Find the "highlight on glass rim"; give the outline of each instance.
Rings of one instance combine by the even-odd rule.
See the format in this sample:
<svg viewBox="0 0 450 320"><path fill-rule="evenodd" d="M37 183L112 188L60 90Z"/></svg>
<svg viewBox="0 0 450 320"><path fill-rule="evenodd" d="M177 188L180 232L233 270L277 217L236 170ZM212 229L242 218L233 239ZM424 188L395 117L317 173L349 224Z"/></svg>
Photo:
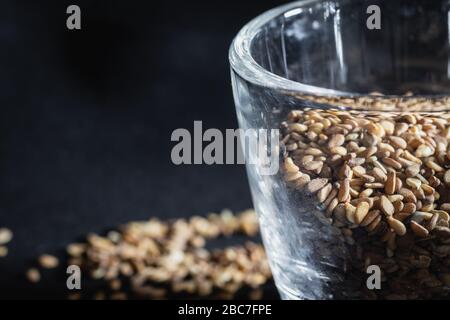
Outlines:
<svg viewBox="0 0 450 320"><path fill-rule="evenodd" d="M69 3L24 0L4 2L0 11L0 71L0 301L67 300L82 310L81 300L113 300L108 308L143 308L182 319L256 316L265 319L310 306L305 300L321 300L317 309L330 310L346 305L338 303L321 308L325 300L410 300L450 300L450 2L446 0L308 0L294 1L266 0L123 1L80 0ZM117 301L142 300L143 305Z"/></svg>

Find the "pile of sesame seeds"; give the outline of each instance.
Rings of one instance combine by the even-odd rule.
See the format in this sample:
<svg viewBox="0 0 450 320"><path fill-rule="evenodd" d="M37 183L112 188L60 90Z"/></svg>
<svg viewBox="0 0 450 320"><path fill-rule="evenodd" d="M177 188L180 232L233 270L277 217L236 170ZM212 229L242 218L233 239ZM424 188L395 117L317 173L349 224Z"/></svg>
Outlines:
<svg viewBox="0 0 450 320"><path fill-rule="evenodd" d="M377 294L370 292L371 297L410 299L448 296L450 283L450 231L449 226L450 192L450 114L446 112L395 112L330 109L306 109L290 111L286 121L282 123L282 142L286 150L283 165L285 181L294 189L304 194L314 194L325 222L338 231L352 252L356 268L363 272L368 265L377 264L382 268L384 289ZM383 110L377 100L377 104L372 109ZM361 284L365 285L365 278L361 278ZM320 103L330 103L328 99Z"/></svg>
<svg viewBox="0 0 450 320"><path fill-rule="evenodd" d="M260 299L263 294L263 285L272 278L264 250L261 244L249 241L244 244L211 249L207 246L209 240L241 234L243 238L256 237L259 232L258 222L254 210L247 210L235 215L229 210L223 210L220 214L212 213L205 217L195 216L188 219L177 219L166 221L154 218L147 221L131 222L109 232L104 236L89 233L85 242L69 244L66 249L68 257L67 264L80 266L84 277L88 276L91 280L106 284L92 294L83 296L83 290L69 293L68 299L164 299L176 297L195 297L211 299L219 298L230 299L243 294L250 299ZM43 255L38 260L40 267L55 267L59 262L49 255ZM30 281L35 282L40 271L36 268L31 268L27 274Z"/></svg>
<svg viewBox="0 0 450 320"><path fill-rule="evenodd" d="M296 95L296 98L302 101L306 104L311 103L314 105L320 105L343 108L348 108L354 110L369 110L403 112L445 111L450 110L450 97L445 95L439 96L425 96L414 95L411 91L399 96L390 96L384 95L378 92L372 92L366 95L356 96L326 96L304 95Z"/></svg>

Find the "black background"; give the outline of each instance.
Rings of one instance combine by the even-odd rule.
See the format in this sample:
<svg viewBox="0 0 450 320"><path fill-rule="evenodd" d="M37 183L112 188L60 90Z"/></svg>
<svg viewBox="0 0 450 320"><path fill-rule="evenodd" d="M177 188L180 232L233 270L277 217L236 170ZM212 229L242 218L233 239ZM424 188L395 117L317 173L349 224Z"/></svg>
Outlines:
<svg viewBox="0 0 450 320"><path fill-rule="evenodd" d="M171 163L170 152L174 144L169 139L175 128L186 128L192 131L194 120L202 120L204 128L237 128L229 75L228 48L233 37L244 24L258 14L283 2L266 0L138 1L123 0L61 1L1 1L0 5L0 224L15 231L8 257L0 260L0 298L64 298L64 273L57 276L44 274L42 282L35 287L27 283L23 274L38 255L45 252L59 254L68 243L81 238L89 232L100 232L131 220L147 219L152 216L168 218L201 214L226 208L241 210L252 206L244 166L176 166ZM82 30L70 31L66 28L66 7L71 4L80 5L82 13Z"/></svg>

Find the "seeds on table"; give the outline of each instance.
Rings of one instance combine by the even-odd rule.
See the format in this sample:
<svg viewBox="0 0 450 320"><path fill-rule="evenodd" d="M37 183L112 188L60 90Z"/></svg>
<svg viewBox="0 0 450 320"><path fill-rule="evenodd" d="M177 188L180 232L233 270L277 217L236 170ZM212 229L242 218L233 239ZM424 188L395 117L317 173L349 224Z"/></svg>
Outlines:
<svg viewBox="0 0 450 320"><path fill-rule="evenodd" d="M262 245L250 242L243 245L211 250L205 248L206 240L222 236L227 236L238 233L253 237L260 231L254 210L246 210L236 215L229 210L224 210L219 214L212 213L206 217L194 216L188 220L178 219L167 222L154 219L147 221L129 223L103 237L95 234L88 235L87 242L70 244L66 249L71 259L77 259L78 263L92 278L106 281L111 292L109 299L126 299L130 297L121 290L129 287L132 295L139 298L162 299L167 297L169 287L175 292L182 292L203 296L215 293L228 293L232 296L242 287L258 288L269 280L271 274ZM55 261L41 257L39 261L48 260L44 265L55 265ZM288 159L285 169L291 168L291 173L296 173L292 164ZM31 279L35 279L37 268L27 273ZM323 188L322 181L318 179L317 186L312 189ZM94 298L105 299L103 293Z"/></svg>

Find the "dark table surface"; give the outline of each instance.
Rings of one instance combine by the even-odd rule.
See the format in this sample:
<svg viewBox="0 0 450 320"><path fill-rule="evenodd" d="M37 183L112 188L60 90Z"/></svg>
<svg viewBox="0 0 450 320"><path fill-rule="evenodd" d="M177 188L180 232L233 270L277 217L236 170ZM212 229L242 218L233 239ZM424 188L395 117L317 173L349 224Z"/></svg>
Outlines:
<svg viewBox="0 0 450 320"><path fill-rule="evenodd" d="M241 210L252 206L244 166L174 166L170 158L172 131L177 128L193 129L193 120L202 120L205 128L237 128L229 78L228 47L233 37L242 25L257 14L280 3L275 1L105 1L75 1L82 9L82 31L68 31L65 26L66 8L72 1L11 1L0 4L0 140L0 226L6 226L15 232L8 257L0 260L0 298L65 298L64 270L46 273L40 284L33 286L27 283L23 274L40 253L60 254L68 243L78 240L89 232L100 232L132 220L146 219L152 216L167 218L188 216L226 209ZM273 285L265 297L277 298Z"/></svg>

